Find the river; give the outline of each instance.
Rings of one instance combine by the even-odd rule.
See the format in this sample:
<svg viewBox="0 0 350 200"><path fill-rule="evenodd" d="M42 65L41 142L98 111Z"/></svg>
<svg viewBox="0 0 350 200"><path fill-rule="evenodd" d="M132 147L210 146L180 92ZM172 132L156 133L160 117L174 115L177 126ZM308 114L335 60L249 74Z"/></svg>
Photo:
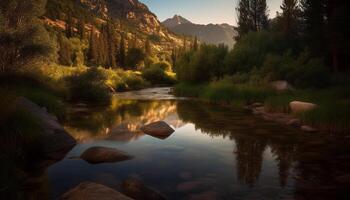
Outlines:
<svg viewBox="0 0 350 200"><path fill-rule="evenodd" d="M121 181L131 177L138 177L149 187L160 192L168 199L270 199L348 199L350 166L350 145L348 137L314 133L305 133L296 128L289 127L266 121L241 108L219 106L193 100L179 99L169 94L170 88L157 88L115 95L109 106L88 106L84 104L75 104L69 108L65 128L78 140L78 145L68 153L65 159L47 168L47 181L51 198L55 199L82 182L89 181L100 183L120 191ZM78 156L85 150L93 146L113 147L135 157L131 160L123 162L93 165L78 159L69 159ZM140 131L140 126L160 120L165 121L175 129L174 133L165 140L146 135Z"/></svg>

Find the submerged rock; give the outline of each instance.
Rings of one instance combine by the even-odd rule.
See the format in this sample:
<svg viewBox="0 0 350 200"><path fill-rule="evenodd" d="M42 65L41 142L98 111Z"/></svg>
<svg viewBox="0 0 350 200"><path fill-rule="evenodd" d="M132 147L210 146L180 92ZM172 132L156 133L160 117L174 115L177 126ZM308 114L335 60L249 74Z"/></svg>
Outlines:
<svg viewBox="0 0 350 200"><path fill-rule="evenodd" d="M193 190L198 189L198 188L201 184L201 182L197 181L188 181L190 182L185 182L178 185L177 184L176 190L181 192L185 192Z"/></svg>
<svg viewBox="0 0 350 200"><path fill-rule="evenodd" d="M57 117L52 115L47 112L46 108L42 108L32 102L24 97L21 97L16 100L16 108L26 110L36 118L39 120L39 124L43 131L43 133L40 139L42 143L42 149L45 159L58 160L63 159L67 152L69 152L76 144L76 140L68 133L65 130L58 122Z"/></svg>
<svg viewBox="0 0 350 200"><path fill-rule="evenodd" d="M168 125L168 124L163 121L158 121L160 122L155 122L148 125L142 127L141 130L145 133L152 136L159 138L166 138L170 136L175 130Z"/></svg>
<svg viewBox="0 0 350 200"><path fill-rule="evenodd" d="M82 159L92 164L106 163L110 163L123 161L132 159L132 156L129 155L121 151L119 151L113 148L101 147L92 147L85 151L80 157Z"/></svg>
<svg viewBox="0 0 350 200"><path fill-rule="evenodd" d="M122 188L122 192L127 195L135 199L136 200L163 200L167 199L158 192L144 185L144 183L140 180L136 178L130 178L124 181L123 181L121 186Z"/></svg>
<svg viewBox="0 0 350 200"><path fill-rule="evenodd" d="M114 200L132 200L132 199L111 188L108 187L100 184L89 182L85 182L80 184L76 187L64 194L61 198L63 200Z"/></svg>
<svg viewBox="0 0 350 200"><path fill-rule="evenodd" d="M301 113L309 111L314 109L317 108L317 105L312 103L298 101L294 101L289 104L292 112L295 113Z"/></svg>

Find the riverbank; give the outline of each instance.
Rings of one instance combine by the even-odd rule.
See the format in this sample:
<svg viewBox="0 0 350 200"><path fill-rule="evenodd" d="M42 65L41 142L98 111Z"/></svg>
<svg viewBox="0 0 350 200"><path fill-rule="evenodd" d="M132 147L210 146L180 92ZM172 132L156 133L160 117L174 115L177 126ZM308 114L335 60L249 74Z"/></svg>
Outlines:
<svg viewBox="0 0 350 200"><path fill-rule="evenodd" d="M323 89L295 90L277 91L270 87L265 85L255 85L241 84L235 85L223 82L195 85L183 83L176 85L174 91L177 96L193 97L214 103L236 106L242 107L251 106L255 103L259 103L264 106L264 112L272 114L283 114L292 119L298 118L302 124L306 124L315 128L329 132L346 133L350 131L350 116L347 114L350 113L350 88L345 86L341 86ZM311 102L318 106L314 109L300 113L292 113L289 104L293 101Z"/></svg>

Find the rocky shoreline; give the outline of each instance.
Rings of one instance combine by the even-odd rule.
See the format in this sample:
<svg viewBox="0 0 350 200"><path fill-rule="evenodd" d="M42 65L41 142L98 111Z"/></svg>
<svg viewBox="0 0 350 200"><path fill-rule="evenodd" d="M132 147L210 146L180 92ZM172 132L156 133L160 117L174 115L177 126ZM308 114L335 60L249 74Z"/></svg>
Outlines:
<svg viewBox="0 0 350 200"><path fill-rule="evenodd" d="M307 124L303 123L302 120L292 115L287 113L283 113L269 112L265 105L262 103L253 103L253 104L243 107L246 109L252 111L253 114L262 117L264 120L276 122L280 124L281 124L298 128L305 132L316 132L320 131L317 128ZM299 102L295 101L290 103L290 108L293 114L294 113L301 113L306 111L311 110L317 107L317 105L311 103L303 102Z"/></svg>

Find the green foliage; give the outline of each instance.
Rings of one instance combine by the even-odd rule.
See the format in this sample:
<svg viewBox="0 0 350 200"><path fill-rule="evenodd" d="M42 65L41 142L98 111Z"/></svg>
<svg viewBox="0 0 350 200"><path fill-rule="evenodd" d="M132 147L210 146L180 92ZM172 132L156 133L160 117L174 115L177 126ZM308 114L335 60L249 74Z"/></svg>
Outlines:
<svg viewBox="0 0 350 200"><path fill-rule="evenodd" d="M216 46L214 45L210 45L202 44L198 51L192 51L184 53L180 58L177 64L176 73L177 71L177 76L180 81L191 82L207 82L213 79L220 78L224 73L224 66L225 68L224 61L226 56L228 52L228 48L223 45Z"/></svg>
<svg viewBox="0 0 350 200"><path fill-rule="evenodd" d="M105 83L106 77L106 76L97 69L95 68L91 68L88 70L80 74L75 74L70 76L66 78L68 89L69 87L69 95L71 100L80 100L94 102L105 102L109 100L110 94L107 87Z"/></svg>
<svg viewBox="0 0 350 200"><path fill-rule="evenodd" d="M161 42L161 40L160 36L153 34L151 35L149 35L148 38L150 41L157 43Z"/></svg>
<svg viewBox="0 0 350 200"><path fill-rule="evenodd" d="M241 38L239 42L235 46L235 48L231 51L227 57L226 62L227 71L229 74L233 74L237 72L247 72L251 70L255 67L260 67L264 61L265 56L269 53L275 52L279 52L279 44L276 44L271 34L265 31L259 32L251 32Z"/></svg>
<svg viewBox="0 0 350 200"><path fill-rule="evenodd" d="M331 75L330 77L331 72L329 70L324 64L322 60L314 58L310 58L307 52L300 55L297 59L293 57L288 53L283 56L273 55L268 55L265 59L262 69L263 73L271 80L287 80L295 86L302 88L311 87L315 87L317 88L329 86Z"/></svg>
<svg viewBox="0 0 350 200"><path fill-rule="evenodd" d="M204 84L196 85L183 83L176 85L175 90L175 94L182 96L196 97L213 102L220 103L238 105L243 105L255 102L264 102L265 99L274 94L274 92L265 86L261 86L246 84L242 84L236 85L232 84L231 79L221 79L223 80L216 81L209 84Z"/></svg>
<svg viewBox="0 0 350 200"><path fill-rule="evenodd" d="M129 69L137 69L137 68L142 61L144 60L145 56L144 51L143 53L142 49L136 48L132 48L128 50L126 57L126 65L128 68Z"/></svg>
<svg viewBox="0 0 350 200"><path fill-rule="evenodd" d="M176 82L176 80L167 74L164 68L166 68L169 66L163 62L164 63L157 63L152 65L148 68L145 68L142 72L142 77L146 80L153 84L172 84Z"/></svg>
<svg viewBox="0 0 350 200"><path fill-rule="evenodd" d="M165 71L172 71L172 68L170 63L166 61L162 61L155 63L151 66L158 68L159 68Z"/></svg>

